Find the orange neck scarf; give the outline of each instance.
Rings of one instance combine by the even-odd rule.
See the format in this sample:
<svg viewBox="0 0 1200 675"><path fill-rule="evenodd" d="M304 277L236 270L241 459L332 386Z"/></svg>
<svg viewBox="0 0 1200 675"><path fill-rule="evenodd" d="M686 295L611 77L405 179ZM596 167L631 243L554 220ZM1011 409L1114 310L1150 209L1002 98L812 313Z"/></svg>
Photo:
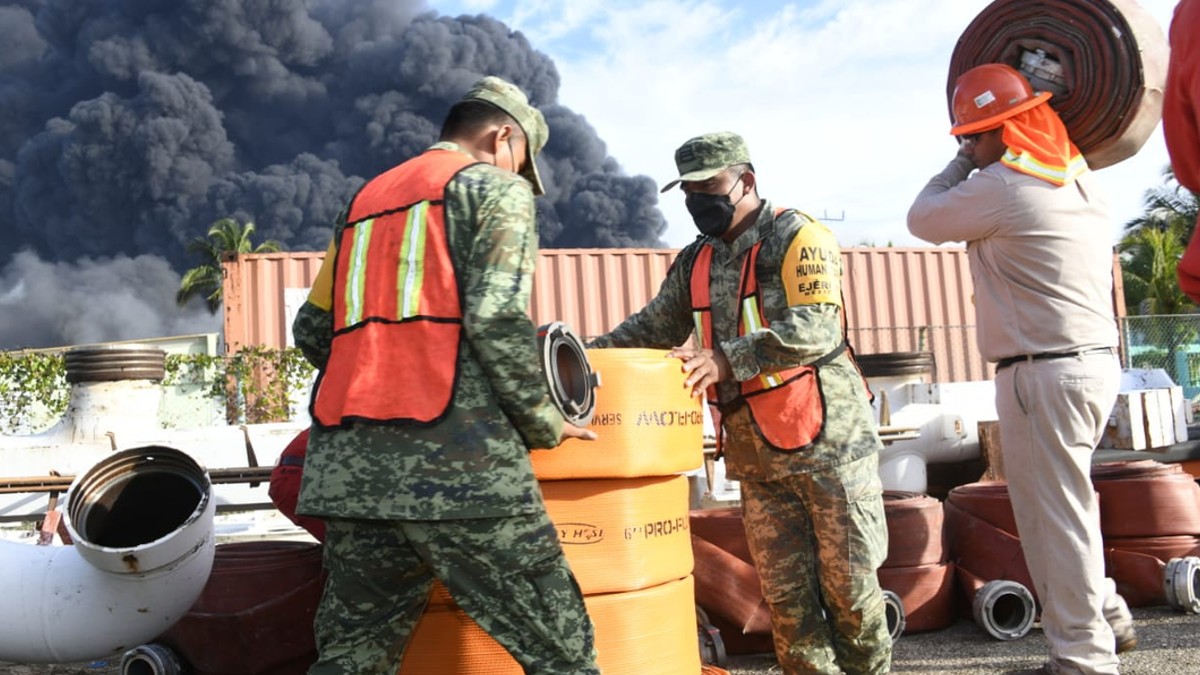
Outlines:
<svg viewBox="0 0 1200 675"><path fill-rule="evenodd" d="M1072 181L1089 168L1086 160L1069 137L1066 128L1058 115L1048 103L1043 103L1020 113L1004 121L1002 140L1008 149L1000 161L1011 169L1036 177L1058 187Z"/></svg>

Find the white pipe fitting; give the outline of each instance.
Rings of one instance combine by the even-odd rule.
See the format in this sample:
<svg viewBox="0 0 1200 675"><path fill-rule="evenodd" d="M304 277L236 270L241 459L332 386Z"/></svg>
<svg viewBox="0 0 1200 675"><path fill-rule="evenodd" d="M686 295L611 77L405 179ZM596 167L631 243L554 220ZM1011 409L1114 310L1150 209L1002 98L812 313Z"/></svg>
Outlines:
<svg viewBox="0 0 1200 675"><path fill-rule="evenodd" d="M888 443L879 454L880 474L884 489L917 492L928 491L927 464L959 462L978 458L980 454L978 427L979 421L996 419L994 403L995 392L993 381L932 384L908 384L888 391L889 426L919 430L916 438L902 438Z"/></svg>
<svg viewBox="0 0 1200 675"><path fill-rule="evenodd" d="M1035 604L1031 592L1022 584L1009 580L992 580L983 585L975 594L972 601L973 617L977 624L993 637L999 640L1014 640L1023 637L1032 629L1035 619Z"/></svg>
<svg viewBox="0 0 1200 675"><path fill-rule="evenodd" d="M1164 570L1164 590L1168 603L1173 609L1193 614L1200 614L1200 557L1190 556L1182 558L1173 558L1167 564Z"/></svg>
<svg viewBox="0 0 1200 675"><path fill-rule="evenodd" d="M4 598L4 612L0 614L0 661L24 663L58 663L96 660L120 654L131 646L154 639L181 619L201 594L211 571L215 554L213 527L215 504L207 471L182 451L150 445L114 453L96 463L72 484L66 497L65 524L74 546L42 546L0 541L0 597Z"/></svg>

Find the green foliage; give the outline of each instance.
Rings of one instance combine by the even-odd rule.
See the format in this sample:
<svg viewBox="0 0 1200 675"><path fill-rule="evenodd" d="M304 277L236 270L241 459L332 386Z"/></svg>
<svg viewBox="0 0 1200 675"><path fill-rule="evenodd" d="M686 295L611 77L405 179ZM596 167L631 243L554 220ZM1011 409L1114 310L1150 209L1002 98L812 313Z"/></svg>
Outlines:
<svg viewBox="0 0 1200 675"><path fill-rule="evenodd" d="M177 306L184 306L193 296L202 295L211 314L221 308L223 280L221 261L228 254L272 252L280 250L280 244L272 239L257 245L253 244L251 238L256 228L253 222L240 223L234 218L223 218L214 222L207 232L206 238L196 238L187 244L187 252L200 256L201 264L185 272L176 295Z"/></svg>
<svg viewBox="0 0 1200 675"><path fill-rule="evenodd" d="M65 361L61 354L33 352L0 352L0 399L4 404L0 409L0 433L10 433L23 427L30 419L30 415L39 412L38 405L42 405L47 413L57 417L65 412L69 398L69 388L66 380Z"/></svg>
<svg viewBox="0 0 1200 675"><path fill-rule="evenodd" d="M1118 246L1121 262L1126 304L1130 311L1140 314L1171 315L1193 312L1196 308L1179 288L1176 275L1177 266L1191 236L1197 216L1197 197L1178 184L1169 166L1163 172L1163 185L1147 191L1144 200L1145 212L1125 225L1125 234Z"/></svg>
<svg viewBox="0 0 1200 675"><path fill-rule="evenodd" d="M230 422L262 423L289 419L293 395L311 380L314 369L304 358L299 349L293 347L281 350L251 345L225 360L223 376L214 381L214 387L221 387L225 397L227 416Z"/></svg>
<svg viewBox="0 0 1200 675"><path fill-rule="evenodd" d="M287 420L290 416L292 399L310 380L314 371L297 348L277 349L249 347L232 356L212 356L204 354L166 355L164 385L186 388L197 387L224 408L229 423L258 423ZM10 434L24 427L33 416L46 413L55 419L64 413L69 402L70 388L66 380L65 359L61 353L15 352L0 352L0 434Z"/></svg>

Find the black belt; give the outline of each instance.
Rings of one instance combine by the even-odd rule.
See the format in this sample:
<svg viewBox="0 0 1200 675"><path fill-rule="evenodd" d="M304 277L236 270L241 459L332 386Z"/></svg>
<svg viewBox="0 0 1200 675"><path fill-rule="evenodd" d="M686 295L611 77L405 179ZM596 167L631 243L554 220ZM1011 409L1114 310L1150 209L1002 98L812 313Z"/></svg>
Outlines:
<svg viewBox="0 0 1200 675"><path fill-rule="evenodd" d="M1017 363L1025 361L1035 361L1077 357L1091 355L1100 355L1102 354L1115 355L1115 348L1111 347L1103 347L1074 352L1061 352L1041 353L1008 357L1000 359L996 362L995 370L997 371Z"/></svg>

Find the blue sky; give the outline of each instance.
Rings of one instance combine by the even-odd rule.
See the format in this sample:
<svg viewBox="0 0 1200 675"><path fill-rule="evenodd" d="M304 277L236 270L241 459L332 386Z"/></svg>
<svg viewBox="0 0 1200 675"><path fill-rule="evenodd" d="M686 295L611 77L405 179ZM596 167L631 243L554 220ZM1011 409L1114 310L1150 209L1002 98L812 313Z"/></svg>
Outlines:
<svg viewBox="0 0 1200 675"><path fill-rule="evenodd" d="M552 57L561 76L560 101L588 119L627 173L648 175L661 185L674 177L673 152L686 138L709 131L733 130L747 138L763 197L826 219L843 246L872 245L925 246L906 231L905 215L917 191L954 155L944 91L951 52L966 26L988 4L988 0L811 0L804 2L705 0L430 0L429 5L441 14L487 14L524 33L534 47ZM1159 184L1161 170L1169 160L1158 128L1136 156L1096 173L1113 211L1112 239L1117 240L1123 224L1141 213L1144 191ZM696 234L678 191L660 196L660 207L668 220L667 244L681 247ZM1176 0L1146 0L1141 5L1165 32Z"/></svg>

